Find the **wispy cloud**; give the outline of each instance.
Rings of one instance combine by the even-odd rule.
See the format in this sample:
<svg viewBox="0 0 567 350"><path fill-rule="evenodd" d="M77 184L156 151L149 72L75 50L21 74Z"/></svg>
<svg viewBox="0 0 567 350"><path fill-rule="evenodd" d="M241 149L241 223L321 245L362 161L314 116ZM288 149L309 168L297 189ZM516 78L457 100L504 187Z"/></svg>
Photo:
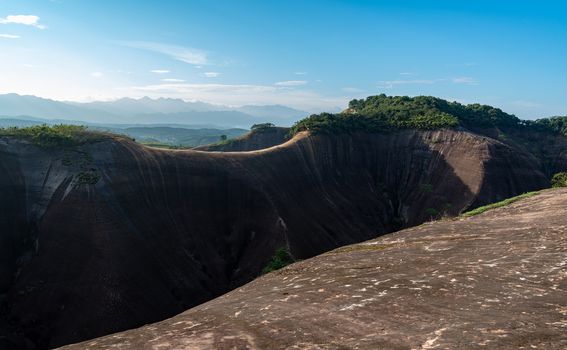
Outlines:
<svg viewBox="0 0 567 350"><path fill-rule="evenodd" d="M284 86L237 84L199 84L177 83L165 83L152 85L121 88L130 96L140 96L181 98L186 100L201 101L211 103L229 105L266 104L281 104L310 111L319 111L337 109L344 109L350 98L346 96L328 96L312 91L300 89L290 89Z"/></svg>
<svg viewBox="0 0 567 350"><path fill-rule="evenodd" d="M522 100L515 100L517 101L512 101L512 103L511 104L518 107L527 108L536 108L541 107L541 104L534 102Z"/></svg>
<svg viewBox="0 0 567 350"><path fill-rule="evenodd" d="M9 15L4 18L0 18L0 24L17 24L30 26L35 27L39 29L45 29L48 27L39 23L40 17L33 15Z"/></svg>
<svg viewBox="0 0 567 350"><path fill-rule="evenodd" d="M308 82L304 80L291 80L289 81L284 81L276 82L275 85L278 86L289 87L293 86L297 86L306 85Z"/></svg>
<svg viewBox="0 0 567 350"><path fill-rule="evenodd" d="M343 86L342 91L350 93L357 93L364 92L364 90L359 88L353 87L344 87Z"/></svg>
<svg viewBox="0 0 567 350"><path fill-rule="evenodd" d="M402 79L382 81L378 81L378 87L383 88L390 89L398 86L413 85L431 85L439 83L449 83L469 85L479 85L479 81L474 78L470 77L455 77L457 78L422 79Z"/></svg>
<svg viewBox="0 0 567 350"><path fill-rule="evenodd" d="M444 79L438 79L434 80L399 80L379 81L378 83L378 87L383 88L392 88L396 86L405 85L431 85L443 80Z"/></svg>
<svg viewBox="0 0 567 350"><path fill-rule="evenodd" d="M166 74L171 72L169 70L161 69L157 69L149 71L152 73L159 74Z"/></svg>
<svg viewBox="0 0 567 350"><path fill-rule="evenodd" d="M475 78L469 77L458 77L452 79L453 83L458 84L475 85L479 85L479 83Z"/></svg>
<svg viewBox="0 0 567 350"><path fill-rule="evenodd" d="M96 78L101 78L103 75L103 73L99 72L92 72L90 75L91 77Z"/></svg>
<svg viewBox="0 0 567 350"><path fill-rule="evenodd" d="M414 73L410 72L403 72L399 73L400 75L405 76L411 76L415 75Z"/></svg>
<svg viewBox="0 0 567 350"><path fill-rule="evenodd" d="M306 75L307 73L308 72L299 71L298 72L294 72L295 75Z"/></svg>
<svg viewBox="0 0 567 350"><path fill-rule="evenodd" d="M18 39L21 37L18 35L4 34L0 34L0 38L9 39Z"/></svg>
<svg viewBox="0 0 567 350"><path fill-rule="evenodd" d="M164 82L177 83L182 83L186 81L182 79L171 78L168 78L160 80Z"/></svg>
<svg viewBox="0 0 567 350"><path fill-rule="evenodd" d="M180 46L152 42L136 41L131 42L119 42L119 44L129 47L144 50L150 51L166 55L173 59L193 65L205 65L210 64L207 57L207 53L203 50Z"/></svg>
<svg viewBox="0 0 567 350"><path fill-rule="evenodd" d="M217 77L221 75L221 73L217 72L206 72L202 74L204 75L204 76L208 78L213 78Z"/></svg>

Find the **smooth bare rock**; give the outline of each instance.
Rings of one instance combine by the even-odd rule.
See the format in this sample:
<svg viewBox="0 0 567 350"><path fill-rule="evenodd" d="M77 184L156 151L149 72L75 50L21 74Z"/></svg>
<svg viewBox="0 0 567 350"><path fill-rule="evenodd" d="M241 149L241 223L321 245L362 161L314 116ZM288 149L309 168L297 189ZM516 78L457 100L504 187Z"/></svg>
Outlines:
<svg viewBox="0 0 567 350"><path fill-rule="evenodd" d="M341 246L363 241L444 215L453 216L466 209L548 186L550 174L567 169L566 139L550 141L535 136L538 148L503 143L490 137L464 130L405 131L384 134L314 135L303 133L280 145L261 150L245 152L210 152L152 149L121 138L107 138L99 142L68 148L43 149L23 140L0 137L0 341L10 349L45 349L86 340L165 319L225 293L256 278L279 247L288 247L295 258L305 259ZM550 145L559 145L550 153L542 147Z"/></svg>
<svg viewBox="0 0 567 350"><path fill-rule="evenodd" d="M232 292L165 321L63 348L67 350L92 349L435 349L567 349L567 189L545 191L535 196L472 218L429 223L359 244L344 247L288 267L260 278Z"/></svg>

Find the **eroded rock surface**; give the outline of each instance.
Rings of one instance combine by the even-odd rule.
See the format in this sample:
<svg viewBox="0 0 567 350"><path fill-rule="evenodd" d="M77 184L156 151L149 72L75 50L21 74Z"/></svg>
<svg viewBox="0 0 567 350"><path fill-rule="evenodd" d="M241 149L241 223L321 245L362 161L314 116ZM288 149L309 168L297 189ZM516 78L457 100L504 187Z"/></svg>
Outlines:
<svg viewBox="0 0 567 350"><path fill-rule="evenodd" d="M162 322L63 348L67 350L96 349L561 349L567 348L567 189L547 191L525 200L470 218L429 223L359 244L344 247L288 267L260 278L228 294Z"/></svg>
<svg viewBox="0 0 567 350"><path fill-rule="evenodd" d="M148 148L124 139L114 138L70 148L43 149L23 140L0 137L0 347L4 344L10 349L45 349L90 339L165 319L234 289L256 278L278 248L287 246L295 258L305 259L340 246L363 241L444 215L453 216L466 209L548 186L550 174L567 169L565 140L552 142L556 149L535 154L524 146L508 145L488 136L463 130L405 131L384 134L314 135L302 133L286 143L262 150L246 152L203 152L188 150L171 151Z"/></svg>

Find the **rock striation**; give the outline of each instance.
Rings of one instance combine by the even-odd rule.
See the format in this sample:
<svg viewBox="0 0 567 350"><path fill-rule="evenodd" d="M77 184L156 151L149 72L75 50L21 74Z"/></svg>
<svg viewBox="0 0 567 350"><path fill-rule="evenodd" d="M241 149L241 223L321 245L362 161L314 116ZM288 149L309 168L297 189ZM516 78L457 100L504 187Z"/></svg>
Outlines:
<svg viewBox="0 0 567 350"><path fill-rule="evenodd" d="M296 264L262 277L221 297L162 322L63 348L67 350L132 349L450 349L566 349L567 342L567 189L542 192L528 199L470 218L429 223L359 244L347 246Z"/></svg>
<svg viewBox="0 0 567 350"><path fill-rule="evenodd" d="M457 128L432 131L408 130L384 134L312 135L302 131L289 141L265 149L243 152L212 152L152 149L118 137L69 148L41 148L27 141L6 137L0 138L0 345L13 349L42 349L77 342L163 320L238 287L256 278L278 248L286 247L296 259L305 259L330 250L445 216L455 216L463 210L548 186L551 173L567 168L565 146L533 151L524 143L505 143L482 133Z"/></svg>

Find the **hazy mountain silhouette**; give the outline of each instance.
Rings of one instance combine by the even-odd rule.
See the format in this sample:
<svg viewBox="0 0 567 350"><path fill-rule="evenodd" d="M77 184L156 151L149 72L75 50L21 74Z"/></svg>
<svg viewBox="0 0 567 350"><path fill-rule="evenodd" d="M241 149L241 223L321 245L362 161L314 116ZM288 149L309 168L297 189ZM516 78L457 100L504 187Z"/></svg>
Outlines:
<svg viewBox="0 0 567 350"><path fill-rule="evenodd" d="M209 104L202 102L189 102L179 99L162 98L154 99L146 97L140 99L124 98L113 101L99 101L87 103L67 102L58 101L31 96L24 96L16 94L0 95L0 116L13 117L25 116L48 119L69 120L91 123L134 124L171 124L194 125L207 125L221 127L242 127L247 128L256 123L267 122L273 122L280 125L290 125L297 120L308 115L310 113L279 105L233 107Z"/></svg>

